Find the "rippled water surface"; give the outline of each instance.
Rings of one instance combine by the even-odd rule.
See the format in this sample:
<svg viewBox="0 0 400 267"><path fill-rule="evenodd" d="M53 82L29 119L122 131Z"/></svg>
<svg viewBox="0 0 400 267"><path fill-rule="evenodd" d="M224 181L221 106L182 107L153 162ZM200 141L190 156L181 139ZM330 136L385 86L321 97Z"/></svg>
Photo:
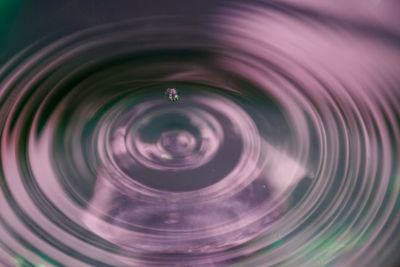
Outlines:
<svg viewBox="0 0 400 267"><path fill-rule="evenodd" d="M399 115L400 111L400 31L390 19L380 21L348 13L346 9L322 4L299 6L285 2L255 2L225 5L204 16L160 16L137 18L128 21L97 26L54 40L50 38L34 43L3 64L0 70L0 133L1 141L0 189L0 266L358 266L395 266L399 263L400 229ZM391 19L389 12L379 16Z"/></svg>

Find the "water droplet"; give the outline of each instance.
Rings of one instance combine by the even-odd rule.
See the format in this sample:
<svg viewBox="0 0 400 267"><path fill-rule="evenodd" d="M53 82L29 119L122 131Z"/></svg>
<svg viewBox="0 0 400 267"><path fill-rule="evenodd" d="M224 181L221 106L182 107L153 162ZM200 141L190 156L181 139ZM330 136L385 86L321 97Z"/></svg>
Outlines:
<svg viewBox="0 0 400 267"><path fill-rule="evenodd" d="M180 96L180 94L178 90L174 88L168 88L165 93L166 97L171 101L175 101L179 100Z"/></svg>

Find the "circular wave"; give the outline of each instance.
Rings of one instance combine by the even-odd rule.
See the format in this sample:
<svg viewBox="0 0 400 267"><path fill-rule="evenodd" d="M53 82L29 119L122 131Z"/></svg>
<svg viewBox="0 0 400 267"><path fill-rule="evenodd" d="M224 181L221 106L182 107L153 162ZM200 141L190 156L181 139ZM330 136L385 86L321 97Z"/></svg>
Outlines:
<svg viewBox="0 0 400 267"><path fill-rule="evenodd" d="M220 266L230 265L263 266L388 266L396 263L400 228L399 207L400 178L398 170L399 124L399 46L391 39L395 33L384 29L377 34L367 33L350 21L337 22L333 16L320 20L316 11L289 5L288 4L239 4L201 21L187 17L139 19L130 22L103 26L74 34L47 45L39 43L23 51L2 67L0 89L1 168L0 177L0 258L9 263L62 266ZM167 88L175 88L181 92L176 102L165 98Z"/></svg>

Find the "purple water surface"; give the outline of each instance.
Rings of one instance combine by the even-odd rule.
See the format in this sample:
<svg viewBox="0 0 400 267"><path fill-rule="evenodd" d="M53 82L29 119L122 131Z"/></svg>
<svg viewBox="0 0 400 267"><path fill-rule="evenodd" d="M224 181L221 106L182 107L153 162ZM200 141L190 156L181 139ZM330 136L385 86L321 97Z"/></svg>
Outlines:
<svg viewBox="0 0 400 267"><path fill-rule="evenodd" d="M162 16L146 17L90 28L53 41L43 40L31 45L2 66L0 70L0 125L1 147L0 182L0 265L9 266L353 266L394 266L399 262L400 228L399 118L400 110L400 34L396 12L400 8L394 1L363 3L352 1L338 3L306 1L300 5L291 1L254 1L225 4L213 13L198 17L182 16ZM178 101L169 101L164 94L168 88L175 88L180 92Z"/></svg>

